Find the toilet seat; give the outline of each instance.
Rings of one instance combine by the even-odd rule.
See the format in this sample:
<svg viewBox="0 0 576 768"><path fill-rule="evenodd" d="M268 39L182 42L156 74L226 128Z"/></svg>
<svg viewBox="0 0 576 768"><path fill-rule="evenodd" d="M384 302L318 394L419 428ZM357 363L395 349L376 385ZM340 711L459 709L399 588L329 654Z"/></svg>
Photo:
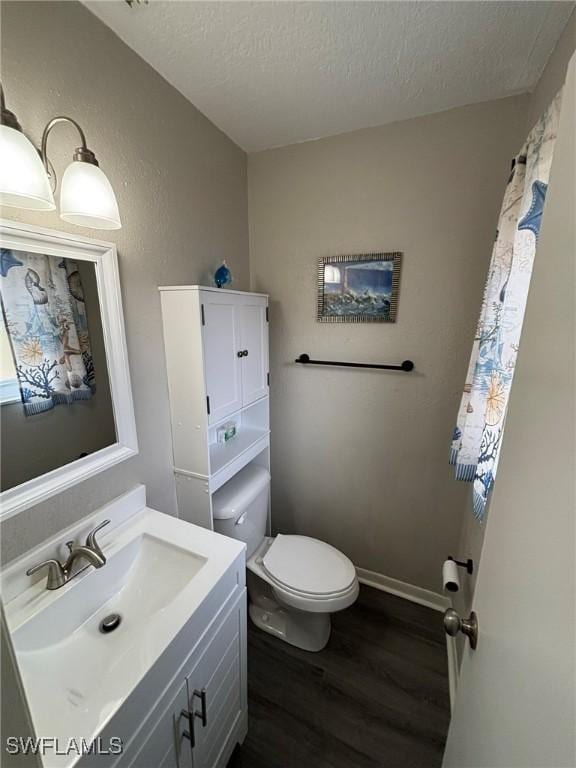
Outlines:
<svg viewBox="0 0 576 768"><path fill-rule="evenodd" d="M280 589L294 596L315 600L328 600L346 595L357 586L356 571L351 561L342 553L327 543L306 536L278 534L262 558L261 565L271 582Z"/></svg>
<svg viewBox="0 0 576 768"><path fill-rule="evenodd" d="M359 585L354 566L347 557L329 545L309 537L279 535L275 538L265 538L257 550L247 561L247 569L268 584L280 606L286 606L296 610L289 622L293 632L296 626L301 626L303 619L295 620L300 613L317 615L324 614L329 623L329 614L348 608L356 601L359 593ZM330 592L319 593L318 589L334 585L334 581L317 581L315 585L305 581L301 571L305 570L307 579L311 578L313 568L305 569L302 557L315 552L324 568L333 564L342 581L335 582L337 589ZM310 650L318 650L325 645L329 632L329 625L322 634L324 638L317 648L300 642L293 643L300 647ZM281 580L278 576L291 580L300 586L305 583L310 591L301 591ZM281 541L275 556L267 557L268 553ZM309 618L312 627L317 619ZM335 564L333 554L339 562Z"/></svg>

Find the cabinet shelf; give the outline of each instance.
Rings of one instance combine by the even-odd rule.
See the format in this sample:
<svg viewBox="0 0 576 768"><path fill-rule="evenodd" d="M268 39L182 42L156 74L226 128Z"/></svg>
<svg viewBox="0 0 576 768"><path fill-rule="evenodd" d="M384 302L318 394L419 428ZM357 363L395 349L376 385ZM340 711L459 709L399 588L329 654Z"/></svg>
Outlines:
<svg viewBox="0 0 576 768"><path fill-rule="evenodd" d="M210 489L212 493L216 490L234 474L242 468L259 452L268 444L269 430L243 427L236 436L226 443L210 443Z"/></svg>
<svg viewBox="0 0 576 768"><path fill-rule="evenodd" d="M214 432L219 428L231 422L235 422L240 418L250 418L250 414L256 414L256 419L268 418L268 410L269 412L268 401L269 397L266 393L262 397L247 405L243 406L236 411L222 418L218 421L210 424L209 427L210 433ZM263 405L265 406L263 415L260 408ZM258 428L258 425L253 425L249 422L248 427L255 426Z"/></svg>

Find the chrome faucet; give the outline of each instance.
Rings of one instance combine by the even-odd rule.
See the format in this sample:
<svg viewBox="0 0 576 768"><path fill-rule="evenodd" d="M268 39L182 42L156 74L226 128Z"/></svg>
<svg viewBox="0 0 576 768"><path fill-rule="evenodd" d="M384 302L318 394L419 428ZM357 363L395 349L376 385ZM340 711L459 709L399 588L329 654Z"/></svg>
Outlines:
<svg viewBox="0 0 576 768"><path fill-rule="evenodd" d="M98 569L106 565L106 558L96 539L96 533L109 524L111 520L105 520L93 529L88 535L84 545L76 545L74 541L68 541L66 545L69 551L68 559L63 563L53 558L46 560L27 570L27 575L31 576L44 567L48 567L48 575L46 586L47 590L54 590L63 586L91 565ZM72 567L78 559L88 560L87 565L73 572Z"/></svg>

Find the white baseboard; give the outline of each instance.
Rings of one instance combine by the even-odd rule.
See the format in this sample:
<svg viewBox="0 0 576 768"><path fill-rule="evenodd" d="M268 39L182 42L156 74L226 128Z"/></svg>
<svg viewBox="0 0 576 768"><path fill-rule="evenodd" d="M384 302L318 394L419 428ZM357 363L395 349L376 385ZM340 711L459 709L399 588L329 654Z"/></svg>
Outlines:
<svg viewBox="0 0 576 768"><path fill-rule="evenodd" d="M443 612L452 605L451 600L446 596L381 574L356 567L358 578L361 583L408 600L430 608L439 612ZM455 639L446 635L448 678L451 710L453 710L459 674L459 666Z"/></svg>
<svg viewBox="0 0 576 768"><path fill-rule="evenodd" d="M395 595L438 611L442 612L452 604L446 596L381 574L357 567L356 570L360 583L370 586Z"/></svg>

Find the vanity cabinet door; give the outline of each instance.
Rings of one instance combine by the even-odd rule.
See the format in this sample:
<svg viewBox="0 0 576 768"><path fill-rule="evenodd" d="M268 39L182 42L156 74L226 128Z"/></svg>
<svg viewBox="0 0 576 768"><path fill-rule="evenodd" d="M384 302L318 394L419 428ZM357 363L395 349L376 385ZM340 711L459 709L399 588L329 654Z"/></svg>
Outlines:
<svg viewBox="0 0 576 768"><path fill-rule="evenodd" d="M242 408L241 365L243 358L238 355L241 349L238 314L239 306L234 294L204 292L201 297L202 330L205 380L209 425L215 423Z"/></svg>
<svg viewBox="0 0 576 768"><path fill-rule="evenodd" d="M236 743L244 737L246 726L247 708L246 653L246 593L245 589L212 641L197 660L187 678L189 711L194 713L194 733L193 768L224 768Z"/></svg>
<svg viewBox="0 0 576 768"><path fill-rule="evenodd" d="M249 297L239 309L240 337L243 356L241 360L241 372L243 405L245 406L267 395L268 391L268 337L267 304L265 299L258 297Z"/></svg>
<svg viewBox="0 0 576 768"><path fill-rule="evenodd" d="M184 683L160 716L141 748L136 753L133 759L126 764L126 768L193 768L191 742L187 735L189 728L188 718L182 714L187 712L187 687ZM124 766L123 760L120 765Z"/></svg>

